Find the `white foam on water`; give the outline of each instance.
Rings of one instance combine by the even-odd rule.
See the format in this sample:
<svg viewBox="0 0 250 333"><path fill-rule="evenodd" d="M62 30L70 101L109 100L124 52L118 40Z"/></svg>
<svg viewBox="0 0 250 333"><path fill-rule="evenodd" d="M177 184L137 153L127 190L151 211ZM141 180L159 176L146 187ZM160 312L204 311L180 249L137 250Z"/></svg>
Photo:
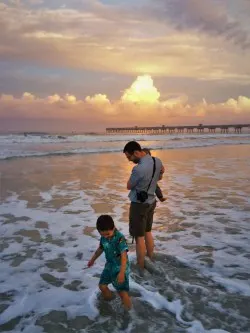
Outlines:
<svg viewBox="0 0 250 333"><path fill-rule="evenodd" d="M96 304L97 300L99 278L97 277L103 269L105 261L104 256L100 257L92 268L86 270L87 263L98 245L98 239L82 234L83 226L71 228L70 226L84 219L84 226L94 227L96 219L96 215L90 207L90 203L93 199L86 197L83 191L79 191L81 198L81 206L78 198L70 204L56 211L39 208L27 208L27 202L23 200L18 201L17 195L8 198L8 202L1 205L1 210L3 214L10 212L17 217L24 216L29 217L28 221L20 221L8 224L8 233L4 236L11 237L21 229L28 230L35 230L34 225L37 219L48 222L48 229L39 229L41 237L46 237L47 233L51 234L55 240L59 238L65 242L63 248L54 244L43 242L36 244L28 237L24 237L22 243L15 244L11 243L1 254L2 259L9 255L19 253L24 256L28 247L38 250L33 258L28 258L17 267L12 267L9 261L5 260L1 263L1 281L0 292L4 293L12 290L13 301L0 317L0 324L3 324L19 316L31 315L30 319L25 323L25 329L32 329L37 318L53 310L66 311L69 319L78 316L86 316L91 319L96 318L99 314ZM180 300L169 301L158 292L140 285L131 279L131 289L138 291L142 300L158 310L165 310L174 314L177 321L191 327L195 327L196 322L188 322L183 320L181 315L183 308ZM63 282L65 286L74 280L79 280L85 289L75 292L60 286L55 287L42 279L41 274L51 274L56 279ZM67 263L67 270L62 272L53 270L46 266L46 262L62 257ZM88 213L70 217L64 214L64 211L81 207L88 208ZM82 259L78 260L76 256L78 252L84 253ZM116 215L122 213L122 209L116 209ZM93 231L93 236L99 238L98 232ZM118 223L119 230L124 227L123 223ZM130 257L133 262L135 254L131 252ZM53 189L54 194L61 191ZM69 237L74 237L74 240L69 240ZM38 328L33 332L39 332Z"/></svg>
<svg viewBox="0 0 250 333"><path fill-rule="evenodd" d="M249 198L248 176L246 172L248 161L235 158L222 159L218 161L210 157L209 162L212 169L207 170L207 160L203 161L197 160L192 162L192 166L197 172L183 175L182 170L187 170L189 162L172 163L168 169L170 176L160 183L161 189L169 195L166 204L168 211L164 208L164 204L160 204L156 210L155 219L159 224L156 228L155 234L160 240L156 242L157 248L161 251L175 256L179 261L197 269L203 274L222 286L230 293L242 295L249 297L250 280L249 276L250 266L249 255L250 251ZM195 180L200 177L207 178L206 186L201 186ZM230 201L236 199L236 204ZM246 169L242 169L243 163ZM175 226L179 227L176 232Z"/></svg>
<svg viewBox="0 0 250 333"><path fill-rule="evenodd" d="M231 333L231 332L219 329L214 329L208 330L204 329L204 328L201 324L200 322L196 322L191 328L187 329L187 332L190 333Z"/></svg>
<svg viewBox="0 0 250 333"><path fill-rule="evenodd" d="M0 324L7 322L14 318L33 312L41 314L46 314L53 310L64 310L69 311L69 317L74 317L78 315L87 315L90 319L94 319L98 315L98 311L95 306L96 293L89 289L86 291L80 291L76 292L68 290L64 288L52 288L48 290L44 290L40 292L34 293L34 290L31 294L26 290L25 294L18 296L15 300L15 304L9 307L1 316L0 320Z"/></svg>
<svg viewBox="0 0 250 333"><path fill-rule="evenodd" d="M25 326L22 330L22 333L31 333L29 332L36 333L40 333L44 332L44 329L41 327L34 325L31 324L26 327ZM10 331L10 330L7 332L16 333L20 333L20 329L14 329Z"/></svg>
<svg viewBox="0 0 250 333"><path fill-rule="evenodd" d="M0 136L0 159L5 159L37 156L60 155L82 154L112 152L121 152L127 141L134 140L141 142L143 146L149 147L152 149L174 149L183 148L206 147L217 145L229 145L250 144L250 134L230 134L226 135L217 133L212 135L206 134L192 135L194 134L180 135L94 135L90 136L86 135L64 136L52 135L26 135L28 136L18 135Z"/></svg>
<svg viewBox="0 0 250 333"><path fill-rule="evenodd" d="M16 195L12 201L10 197L7 204L3 204L1 208L1 212L6 213L11 210L12 214L16 216L28 216L30 220L23 223L8 224L8 237L14 234L21 229L30 230L34 230L34 223L37 217L49 223L49 231L54 237L58 235L60 239L64 238L66 244L62 248L53 244L45 243L36 244L25 237L22 243L11 243L1 254L2 258L15 253L25 253L25 247L30 246L42 255L44 259L27 259L17 267L13 268L5 261L1 262L1 278L2 282L0 288L1 292L6 292L14 288L15 292L14 301L5 312L1 314L0 325L18 316L27 314L33 311L36 313L43 314L47 313L51 310L59 310L66 307L69 312L70 316L77 315L86 315L90 318L94 318L98 313L95 304L98 280L81 270L85 266L91 255L91 248L96 247L97 243L92 237L85 236L78 232L76 235L70 231L70 226L68 223L68 217L61 212L48 212L41 210L27 208L27 203L21 200L16 207ZM45 261L51 260L57 258L59 254L64 254L67 259L70 259L68 263L68 271L62 273L53 271L52 276L66 280L79 279L89 287L85 290L76 292L68 290L62 287L52 287L40 277L41 273L50 273L50 269L44 266ZM67 237L74 234L77 237L78 247L74 249L74 241L67 241ZM84 257L80 263L75 257L79 250L84 252ZM61 232L66 232L66 237L61 237ZM41 234L47 231L39 229Z"/></svg>
<svg viewBox="0 0 250 333"><path fill-rule="evenodd" d="M1 214L12 214L18 221L1 225L1 233L7 241L8 246L2 250L0 267L1 275L0 293L12 291L13 303L1 314L0 325L20 315L24 316L34 311L27 326L33 331L35 320L40 316L54 310L66 311L68 318L84 315L100 320L98 306L98 286L99 276L105 264L104 256L100 257L92 268L85 269L88 261L98 245L99 233L94 229L97 215L92 206L108 193L113 180L107 180L96 190L88 191L88 196L80 187L80 181L66 182L40 193L41 201L36 208L29 208L27 201L21 200L15 193L0 205ZM231 277L235 273L246 273L249 266L249 259L243 255L250 252L248 218L249 212L231 205L227 198L232 192L238 198L242 198L245 206L249 201L244 200L247 194L244 188L240 190L230 189L206 188L198 193L199 199L191 199L184 194L186 190L193 190L196 185L192 175L184 175L179 170L181 164L170 167L173 176L166 181L161 182L162 190L168 192L168 202L157 207L155 221L163 223L163 229L154 231L155 236L165 237L166 241L156 241L157 248L163 253L173 255L179 260L198 270L226 288L229 292L250 296L248 281ZM187 332L196 333L221 333L227 331L213 329L205 330L200 320L183 320L184 303L182 299L176 299L169 301L152 285L139 284L131 278L131 289L138 292L142 301L151 305L153 309L172 313L178 322L187 326ZM120 192L121 183L111 192L118 197L111 203L115 203L112 214L119 229L128 237L128 224L121 220L124 210L120 203L121 199L127 201L127 192ZM74 280L79 280L84 288L74 292L61 286L57 287L45 281L40 275L49 274L65 285L69 284ZM71 197L72 201L63 207L56 209L49 205L54 197ZM28 258L16 267L11 265L15 255L25 256L28 250L37 250L32 258ZM21 229L28 231L39 230L42 242L33 241L31 236L18 235ZM66 261L65 270L56 270L48 266L49 262L59 258ZM171 231L171 224L179 224L178 219L191 226L177 231ZM48 229L35 229L36 221L48 222ZM195 176L204 176L204 169L197 167ZM201 260L205 257L213 260L213 265L209 266ZM240 233L232 234L224 232L229 226ZM14 241L17 236L23 237L21 244ZM229 220L226 224L216 219L222 217ZM136 257L133 251L129 256L132 262ZM216 178L219 173L211 172L209 176ZM9 220L7 216L1 218L3 223ZM188 282L182 286L187 289L191 286ZM221 199L208 200L212 195ZM168 189L170 185L175 188L175 192ZM200 237L194 236L194 232L200 232ZM49 234L54 242L46 240ZM82 231L89 226L88 234ZM82 259L77 258L78 253L82 253ZM237 263L237 267L225 267ZM66 212L79 212L76 214L66 214ZM243 184L244 180L239 180L239 185ZM39 332L39 328L35 328L33 332ZM21 219L22 215L30 220ZM166 221L170 213L172 217ZM61 245L55 242L62 241Z"/></svg>
<svg viewBox="0 0 250 333"><path fill-rule="evenodd" d="M47 192L40 192L40 195L43 201L46 202L51 201L53 197L53 195L51 193ZM52 191L53 193L53 188Z"/></svg>
<svg viewBox="0 0 250 333"><path fill-rule="evenodd" d="M148 290L143 287L139 284L134 281L132 281L130 285L132 289L139 291L141 294L142 299L149 303L150 304L156 309L165 309L176 315L177 320L182 321L181 318L181 313L183 309L183 307L181 304L180 300L176 300L172 302L170 302L165 298L157 292Z"/></svg>
<svg viewBox="0 0 250 333"><path fill-rule="evenodd" d="M225 287L229 292L234 293L240 293L246 296L250 296L250 287L249 283L247 283L241 280L233 279L235 280L229 279L227 279L220 276L217 276L219 275L215 273L210 276L214 279L213 280L219 283Z"/></svg>
<svg viewBox="0 0 250 333"><path fill-rule="evenodd" d="M235 134L231 133L227 134L216 133L212 134L174 134L170 135L166 134L157 135L137 134L115 135L76 135L64 135L62 136L45 134L37 135L28 135L26 136L18 134L0 135L0 143L8 143L12 142L25 143L43 143L64 142L100 142L127 141L131 140L142 141L156 140L160 141L164 139L165 140L178 140L183 139L196 140L198 136L201 139L221 139L225 140L228 138L232 139L235 138L249 138L249 133L245 132L247 133Z"/></svg>

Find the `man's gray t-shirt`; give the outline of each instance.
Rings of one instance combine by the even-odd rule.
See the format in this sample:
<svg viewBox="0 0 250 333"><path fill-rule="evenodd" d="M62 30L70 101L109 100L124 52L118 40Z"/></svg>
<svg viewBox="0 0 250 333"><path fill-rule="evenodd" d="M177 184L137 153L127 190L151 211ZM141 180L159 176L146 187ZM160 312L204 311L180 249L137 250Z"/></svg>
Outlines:
<svg viewBox="0 0 250 333"><path fill-rule="evenodd" d="M129 196L131 202L138 202L136 193L142 191L147 191L147 189L153 174L153 168L154 164L153 159L150 155L146 155L141 158L138 164L133 169L129 181L131 185L131 190ZM155 167L156 165L155 173L148 191L148 199L144 202L152 204L155 200L155 192L157 183L159 179L162 166L161 160L155 157Z"/></svg>

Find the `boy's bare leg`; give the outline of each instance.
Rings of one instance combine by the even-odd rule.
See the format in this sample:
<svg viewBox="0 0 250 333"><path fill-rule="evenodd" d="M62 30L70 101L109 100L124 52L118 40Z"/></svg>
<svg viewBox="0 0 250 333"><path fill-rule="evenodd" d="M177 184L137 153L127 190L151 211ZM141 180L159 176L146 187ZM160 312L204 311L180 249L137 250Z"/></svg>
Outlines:
<svg viewBox="0 0 250 333"><path fill-rule="evenodd" d="M147 256L152 260L153 260L154 248L154 242L151 230L150 232L146 232L145 235L145 240L147 252Z"/></svg>
<svg viewBox="0 0 250 333"><path fill-rule="evenodd" d="M129 294L128 296L128 292L124 291L120 291L122 292L118 292L119 295L122 301L123 305L126 310L130 310L132 306L132 304Z"/></svg>
<svg viewBox="0 0 250 333"><path fill-rule="evenodd" d="M137 237L136 240L136 246L137 262L141 270L142 269L143 271L144 267L144 263L146 251L145 242L144 237Z"/></svg>
<svg viewBox="0 0 250 333"><path fill-rule="evenodd" d="M104 298L104 299L108 301L113 299L113 295L111 291L110 290L107 285L99 285L99 289L100 289Z"/></svg>

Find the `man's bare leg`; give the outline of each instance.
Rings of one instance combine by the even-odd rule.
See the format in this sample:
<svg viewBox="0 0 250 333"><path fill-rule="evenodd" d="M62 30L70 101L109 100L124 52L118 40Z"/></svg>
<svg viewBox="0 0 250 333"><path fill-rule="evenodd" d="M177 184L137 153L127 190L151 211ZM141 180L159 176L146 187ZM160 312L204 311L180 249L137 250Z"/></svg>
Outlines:
<svg viewBox="0 0 250 333"><path fill-rule="evenodd" d="M147 252L147 256L152 260L153 260L154 250L154 242L151 230L150 232L146 232L145 235L145 240Z"/></svg>
<svg viewBox="0 0 250 333"><path fill-rule="evenodd" d="M129 294L128 296L128 292L124 291L120 291L122 292L118 292L119 295L122 301L123 305L126 310L130 310L132 306L132 304Z"/></svg>
<svg viewBox="0 0 250 333"><path fill-rule="evenodd" d="M110 290L107 285L99 285L99 289L100 289L105 300L109 301L113 299L113 294Z"/></svg>
<svg viewBox="0 0 250 333"><path fill-rule="evenodd" d="M144 237L137 237L136 240L136 246L137 262L140 269L143 270L144 268L144 263L146 251L145 242Z"/></svg>

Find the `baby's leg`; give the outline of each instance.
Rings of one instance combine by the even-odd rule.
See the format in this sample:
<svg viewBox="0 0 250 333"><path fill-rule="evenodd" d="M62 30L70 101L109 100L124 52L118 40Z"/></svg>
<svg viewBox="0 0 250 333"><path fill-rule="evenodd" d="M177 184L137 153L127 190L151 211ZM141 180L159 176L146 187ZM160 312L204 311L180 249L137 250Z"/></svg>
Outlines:
<svg viewBox="0 0 250 333"><path fill-rule="evenodd" d="M118 293L122 301L123 305L126 310L130 310L132 306L131 300L130 296L129 296L127 291L119 291Z"/></svg>
<svg viewBox="0 0 250 333"><path fill-rule="evenodd" d="M113 295L109 288L108 289L108 285L100 284L99 285L99 289L100 289L105 300L109 301L113 299Z"/></svg>

